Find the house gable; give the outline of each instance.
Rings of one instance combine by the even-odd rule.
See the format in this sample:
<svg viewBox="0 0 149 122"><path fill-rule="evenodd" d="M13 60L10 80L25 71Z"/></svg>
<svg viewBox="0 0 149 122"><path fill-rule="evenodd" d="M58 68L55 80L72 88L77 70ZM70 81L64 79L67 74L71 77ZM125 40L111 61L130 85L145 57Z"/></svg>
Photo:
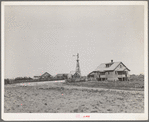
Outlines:
<svg viewBox="0 0 149 122"><path fill-rule="evenodd" d="M122 62L113 70L118 71L130 71Z"/></svg>

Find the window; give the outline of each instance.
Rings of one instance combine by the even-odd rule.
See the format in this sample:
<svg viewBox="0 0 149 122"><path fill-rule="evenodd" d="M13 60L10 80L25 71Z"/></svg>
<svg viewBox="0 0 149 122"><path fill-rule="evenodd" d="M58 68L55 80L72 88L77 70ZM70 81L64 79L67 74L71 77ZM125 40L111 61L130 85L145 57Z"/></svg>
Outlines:
<svg viewBox="0 0 149 122"><path fill-rule="evenodd" d="M107 65L106 63L106 67L109 67L108 63Z"/></svg>
<svg viewBox="0 0 149 122"><path fill-rule="evenodd" d="M111 64L106 64L106 68L110 67L112 64L110 63Z"/></svg>
<svg viewBox="0 0 149 122"><path fill-rule="evenodd" d="M111 74L113 72L107 72L107 74Z"/></svg>
<svg viewBox="0 0 149 122"><path fill-rule="evenodd" d="M105 75L105 72L101 72L100 75Z"/></svg>
<svg viewBox="0 0 149 122"><path fill-rule="evenodd" d="M118 75L122 75L124 73L122 72L118 72Z"/></svg>

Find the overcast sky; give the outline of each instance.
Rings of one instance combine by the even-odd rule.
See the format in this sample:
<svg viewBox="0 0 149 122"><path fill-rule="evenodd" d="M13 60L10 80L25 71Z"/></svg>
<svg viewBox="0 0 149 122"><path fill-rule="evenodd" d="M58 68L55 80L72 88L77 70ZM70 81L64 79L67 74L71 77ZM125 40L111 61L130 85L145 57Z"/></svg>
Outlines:
<svg viewBox="0 0 149 122"><path fill-rule="evenodd" d="M144 11L143 6L119 6L121 5L113 6L104 6L102 5L96 6L34 6L5 6L5 74L5 78L14 78L20 76L26 76L31 77L42 74L46 72L50 73L51 75L55 75L59 73L68 73L75 70L76 66L76 57L71 56L78 53L79 53L80 57L80 66L82 75L86 75L90 72L97 68L101 63L107 63L113 60L116 62L121 61L131 70L130 74L137 74L144 73Z"/></svg>

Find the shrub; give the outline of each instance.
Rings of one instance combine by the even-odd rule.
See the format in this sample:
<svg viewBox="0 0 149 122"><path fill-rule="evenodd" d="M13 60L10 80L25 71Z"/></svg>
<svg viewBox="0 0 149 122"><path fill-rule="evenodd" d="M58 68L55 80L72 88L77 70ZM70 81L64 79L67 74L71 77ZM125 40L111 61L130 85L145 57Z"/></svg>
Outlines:
<svg viewBox="0 0 149 122"><path fill-rule="evenodd" d="M83 82L87 81L85 77L80 77L82 78L73 78L65 79L66 82Z"/></svg>

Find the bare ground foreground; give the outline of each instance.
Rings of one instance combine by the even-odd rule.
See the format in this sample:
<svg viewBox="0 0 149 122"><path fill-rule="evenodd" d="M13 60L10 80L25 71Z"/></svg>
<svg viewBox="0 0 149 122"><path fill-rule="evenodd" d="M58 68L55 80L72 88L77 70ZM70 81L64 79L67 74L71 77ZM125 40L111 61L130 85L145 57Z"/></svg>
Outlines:
<svg viewBox="0 0 149 122"><path fill-rule="evenodd" d="M80 86L68 85L66 83L60 82L44 82L42 83L23 83L17 84L5 85L4 98L4 112L7 113L143 113L144 111L144 91L130 90L126 90L108 89L102 88L84 87Z"/></svg>

